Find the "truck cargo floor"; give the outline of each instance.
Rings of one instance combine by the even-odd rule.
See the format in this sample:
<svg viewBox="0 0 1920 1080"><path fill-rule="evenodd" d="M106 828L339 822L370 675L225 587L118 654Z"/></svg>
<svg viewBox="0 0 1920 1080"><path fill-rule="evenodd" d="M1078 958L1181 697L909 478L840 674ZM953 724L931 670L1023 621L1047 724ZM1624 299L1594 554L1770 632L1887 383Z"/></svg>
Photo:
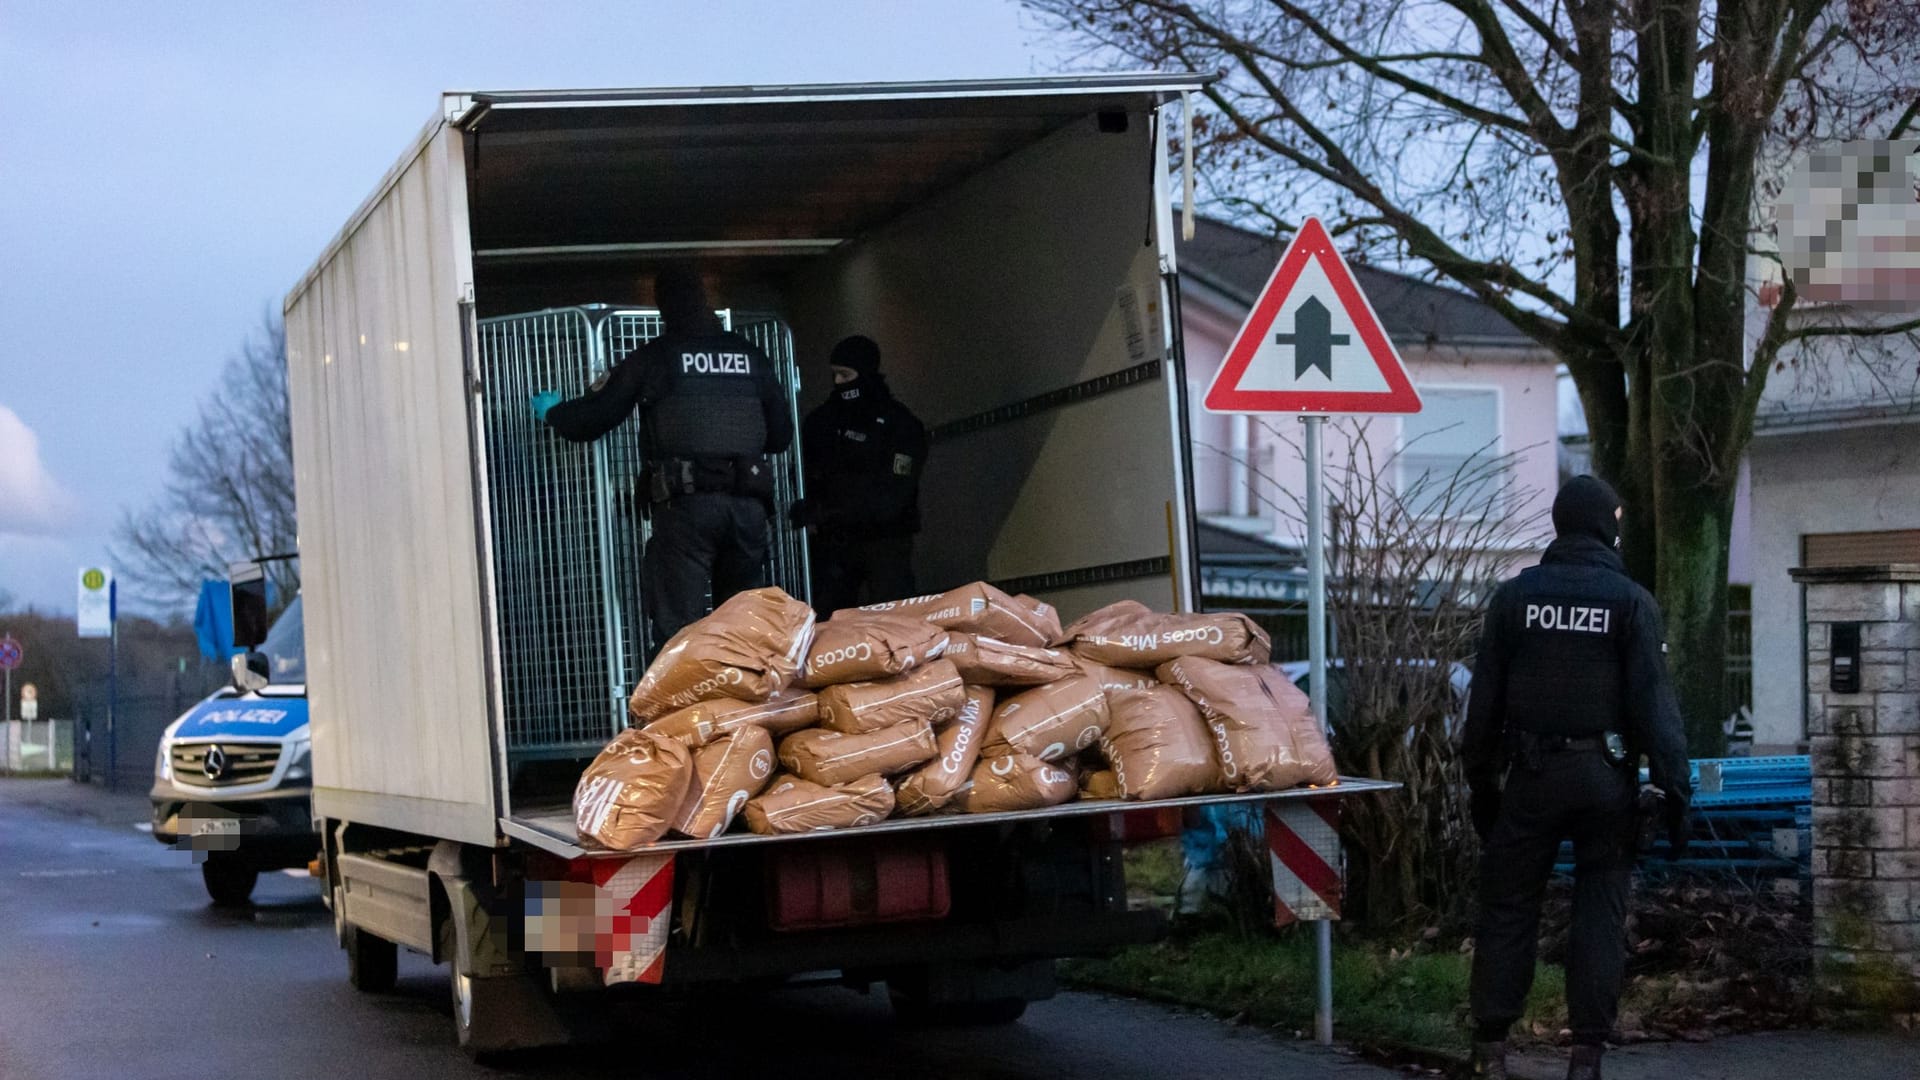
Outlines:
<svg viewBox="0 0 1920 1080"><path fill-rule="evenodd" d="M1398 783L1343 777L1337 785L1323 788L1293 788L1280 791L1199 796L1151 801L1082 800L1042 809L980 814L958 814L889 819L872 825L820 832L768 835L741 832L703 840L665 840L629 851L613 851L580 842L569 805L543 805L500 819L501 830L506 836L566 858L616 858L646 853L703 850L720 847L785 842L836 836L910 832L941 828L1013 824L1047 819L1238 803L1260 803L1349 797L1398 789Z"/></svg>

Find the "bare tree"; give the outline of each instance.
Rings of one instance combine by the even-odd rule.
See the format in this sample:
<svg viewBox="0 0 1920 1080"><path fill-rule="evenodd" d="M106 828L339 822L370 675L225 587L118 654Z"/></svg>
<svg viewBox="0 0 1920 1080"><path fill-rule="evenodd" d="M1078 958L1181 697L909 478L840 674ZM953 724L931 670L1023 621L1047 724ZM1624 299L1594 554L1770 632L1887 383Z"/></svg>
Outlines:
<svg viewBox="0 0 1920 1080"><path fill-rule="evenodd" d="M1344 420L1331 425L1329 444L1336 449L1326 471L1329 549L1339 553L1328 577L1328 613L1341 667L1318 692L1327 694L1336 762L1342 774L1400 782L1404 787L1383 799L1358 801L1344 809L1343 834L1358 857L1350 883L1358 917L1382 929L1460 922L1472 894L1475 853L1457 738L1464 705L1454 674L1474 657L1484 603L1520 559L1530 557L1546 540L1538 495L1519 484L1517 465L1523 452L1496 453L1489 445L1449 468L1429 466L1418 437L1390 452L1376 453L1364 420ZM1261 474L1255 491L1283 519L1304 533L1308 516L1298 495ZM1300 449L1290 433L1269 426L1275 439Z"/></svg>
<svg viewBox="0 0 1920 1080"><path fill-rule="evenodd" d="M1421 263L1466 288L1557 355L1572 373L1590 424L1594 465L1628 500L1624 550L1633 576L1654 588L1668 616L1673 666L1695 753L1724 747L1727 550L1738 471L1769 376L1790 343L1819 336L1914 334L1920 319L1855 320L1843 309L1806 317L1789 282L1751 351L1745 332L1756 240L1785 159L1810 144L1837 138L1900 137L1920 119L1920 6L1912 0L1762 0L1752 3L1638 0L1026 0L1051 29L1087 45L1096 58L1224 73L1208 90L1189 156L1228 210L1285 234L1316 210L1356 253Z"/></svg>
<svg viewBox="0 0 1920 1080"><path fill-rule="evenodd" d="M162 493L142 511L125 511L115 531L115 562L143 599L174 610L191 603L203 579L225 577L228 563L244 558L292 552L297 540L284 330L278 319L269 319L247 339L223 370L219 388L200 402L195 418L176 438L169 457L169 476ZM297 563L282 561L267 564L283 602L297 590Z"/></svg>

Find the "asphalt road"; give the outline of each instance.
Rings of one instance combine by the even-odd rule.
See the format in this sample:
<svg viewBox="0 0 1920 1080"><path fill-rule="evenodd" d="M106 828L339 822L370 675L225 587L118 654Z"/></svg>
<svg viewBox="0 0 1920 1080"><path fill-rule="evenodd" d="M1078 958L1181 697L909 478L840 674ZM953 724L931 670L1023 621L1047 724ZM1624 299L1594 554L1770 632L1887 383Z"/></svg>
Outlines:
<svg viewBox="0 0 1920 1080"><path fill-rule="evenodd" d="M632 1011L616 1045L534 1054L491 1067L471 1063L453 1044L445 970L404 952L395 993L368 997L349 988L329 916L309 878L263 875L251 911L225 912L209 906L190 856L163 848L135 827L142 803L129 797L103 802L61 781L0 781L0 1076L10 1080L200 1080L315 1077L414 1080L502 1076L702 1078L729 1076L975 1078L982 1080L1279 1077L1379 1078L1396 1073L1207 1018L1097 995L1070 994L1033 1006L1020 1024L996 1029L932 1030L895 1027L882 998L833 989L794 992L661 1014Z"/></svg>

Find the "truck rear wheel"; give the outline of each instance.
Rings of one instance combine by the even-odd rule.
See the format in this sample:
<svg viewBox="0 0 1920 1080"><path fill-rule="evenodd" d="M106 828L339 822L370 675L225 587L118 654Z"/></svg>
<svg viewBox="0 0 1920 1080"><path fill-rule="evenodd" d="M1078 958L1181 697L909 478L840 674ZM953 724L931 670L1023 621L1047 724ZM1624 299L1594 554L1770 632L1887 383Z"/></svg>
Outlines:
<svg viewBox="0 0 1920 1080"><path fill-rule="evenodd" d="M215 906L229 908L246 906L257 881L258 871L234 858L215 853L209 855L201 865L203 883L210 898Z"/></svg>
<svg viewBox="0 0 1920 1080"><path fill-rule="evenodd" d="M384 993L393 989L397 978L397 945L348 923L344 929L343 944L347 953L349 982L355 989L365 993Z"/></svg>
<svg viewBox="0 0 1920 1080"><path fill-rule="evenodd" d="M950 962L893 971L887 975L887 985L894 1014L901 1023L929 1026L993 1026L1013 1023L1022 1017L1030 1001L1051 998L1055 988L1053 961L1047 959L1002 965L989 962Z"/></svg>
<svg viewBox="0 0 1920 1080"><path fill-rule="evenodd" d="M1024 1015L1028 1005L1027 1000L1015 998L931 1004L924 998L894 992L889 995L896 1019L902 1023L914 1026L969 1027L1002 1026L1016 1022Z"/></svg>
<svg viewBox="0 0 1920 1080"><path fill-rule="evenodd" d="M530 975L475 976L458 971L457 963L450 973L452 1012L458 1045L477 1061L484 1061L504 1052L567 1043L567 1034L539 981Z"/></svg>

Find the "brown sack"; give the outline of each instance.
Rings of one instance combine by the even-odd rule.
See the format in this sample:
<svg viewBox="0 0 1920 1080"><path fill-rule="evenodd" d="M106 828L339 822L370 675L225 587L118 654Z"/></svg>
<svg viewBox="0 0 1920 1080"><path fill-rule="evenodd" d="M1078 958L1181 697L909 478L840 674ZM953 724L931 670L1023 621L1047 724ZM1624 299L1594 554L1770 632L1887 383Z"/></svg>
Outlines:
<svg viewBox="0 0 1920 1080"><path fill-rule="evenodd" d="M635 850L663 837L687 793L693 771L691 751L674 740L631 729L621 733L588 765L577 785L572 805L577 831L583 839L613 850Z"/></svg>
<svg viewBox="0 0 1920 1080"><path fill-rule="evenodd" d="M693 839L708 839L723 834L747 801L767 785L773 774L774 756L772 739L765 729L749 725L693 753L693 776L689 791L672 823L673 830Z"/></svg>
<svg viewBox="0 0 1920 1080"><path fill-rule="evenodd" d="M965 689L953 664L941 658L906 674L885 680L834 685L820 692L819 719L823 727L848 734L866 733L917 719L940 726L956 717L965 700Z"/></svg>
<svg viewBox="0 0 1920 1080"><path fill-rule="evenodd" d="M742 816L749 830L761 834L785 834L856 827L884 820L894 809L894 791L882 776L872 773L836 787L827 787L792 776L778 777L765 793L747 802Z"/></svg>
<svg viewBox="0 0 1920 1080"><path fill-rule="evenodd" d="M1135 670L1112 667L1074 656L1075 663L1080 672L1092 678L1110 695L1118 691L1151 689L1162 684L1151 670Z"/></svg>
<svg viewBox="0 0 1920 1080"><path fill-rule="evenodd" d="M1315 717L1310 699L1291 682L1281 679L1284 686L1292 692L1293 702L1284 705L1283 713L1287 719L1296 750L1302 758L1308 770L1304 782L1316 786L1331 786L1339 783L1338 772L1326 734Z"/></svg>
<svg viewBox="0 0 1920 1080"><path fill-rule="evenodd" d="M992 757L1022 752L1045 761L1056 761L1095 744L1108 723L1106 697L1096 682L1082 674L1058 682L1019 693L996 706L981 754Z"/></svg>
<svg viewBox="0 0 1920 1080"><path fill-rule="evenodd" d="M1012 598L1018 603L1029 609L1033 614L1038 625L1036 629L1043 635L1043 644L1050 646L1060 643L1065 637L1057 609L1027 594L1020 594Z"/></svg>
<svg viewBox="0 0 1920 1080"><path fill-rule="evenodd" d="M1266 665L1233 665L1190 656L1162 665L1157 672L1162 681L1179 688L1199 709L1212 734L1221 776L1227 787L1239 791L1276 790L1302 784L1315 770L1298 748L1287 711L1309 708L1305 696L1275 669Z"/></svg>
<svg viewBox="0 0 1920 1080"><path fill-rule="evenodd" d="M705 701L726 698L755 702L765 701L792 681L813 634L813 610L775 587L737 593L708 615L673 635L630 696L629 710L636 723L644 725L672 711Z"/></svg>
<svg viewBox="0 0 1920 1080"><path fill-rule="evenodd" d="M968 782L948 804L947 809L967 813L986 813L1034 809L1061 804L1073 798L1078 788L1072 773L1023 753L982 759L975 766Z"/></svg>
<svg viewBox="0 0 1920 1080"><path fill-rule="evenodd" d="M924 621L893 614L871 614L854 617L837 618L818 625L804 665L798 677L798 685L810 688L893 677L939 657L946 648L948 634L944 629Z"/></svg>
<svg viewBox="0 0 1920 1080"><path fill-rule="evenodd" d="M1183 656L1198 656L1230 663L1266 664L1270 658L1270 639L1267 632L1242 613L1180 614L1157 613L1130 599L1104 607L1075 622L1064 631L1075 654L1095 662L1119 667L1148 668Z"/></svg>
<svg viewBox="0 0 1920 1080"><path fill-rule="evenodd" d="M824 729L810 729L786 737L779 743L779 759L786 770L812 782L832 786L872 773L893 775L933 759L938 749L931 728L925 720L911 720L882 730L851 735Z"/></svg>
<svg viewBox="0 0 1920 1080"><path fill-rule="evenodd" d="M1123 691L1109 695L1110 721L1101 745L1113 769L1116 787L1120 798L1152 800L1210 793L1224 788L1210 733L1195 705L1178 689L1162 685L1146 690Z"/></svg>
<svg viewBox="0 0 1920 1080"><path fill-rule="evenodd" d="M953 632L944 657L955 665L964 683L971 685L1002 686L1033 686L1051 683L1075 674L1078 670L1070 653L1060 650L1017 645L978 635Z"/></svg>
<svg viewBox="0 0 1920 1080"><path fill-rule="evenodd" d="M1119 783L1114 769L1102 769L1089 772L1082 778L1079 797L1084 800L1105 800L1122 798Z"/></svg>
<svg viewBox="0 0 1920 1080"><path fill-rule="evenodd" d="M776 736L814 726L818 716L818 697L812 692L790 688L779 692L766 702L745 702L727 699L699 703L670 713L647 725L644 730L677 740L690 747L702 747L745 726L759 727Z"/></svg>
<svg viewBox="0 0 1920 1080"><path fill-rule="evenodd" d="M936 758L902 779L897 785L896 800L899 811L906 816L924 815L944 806L967 780L978 757L985 727L991 717L995 692L987 687L969 686L966 690L966 701L957 719L938 736Z"/></svg>
<svg viewBox="0 0 1920 1080"><path fill-rule="evenodd" d="M1012 643L1039 647L1046 646L1058 628L1058 618L1049 607L1044 614L1036 609L1033 601L1021 602L986 582L976 582L946 592L863 606L834 613L833 619L865 613L894 613L936 624L947 629L983 635Z"/></svg>

